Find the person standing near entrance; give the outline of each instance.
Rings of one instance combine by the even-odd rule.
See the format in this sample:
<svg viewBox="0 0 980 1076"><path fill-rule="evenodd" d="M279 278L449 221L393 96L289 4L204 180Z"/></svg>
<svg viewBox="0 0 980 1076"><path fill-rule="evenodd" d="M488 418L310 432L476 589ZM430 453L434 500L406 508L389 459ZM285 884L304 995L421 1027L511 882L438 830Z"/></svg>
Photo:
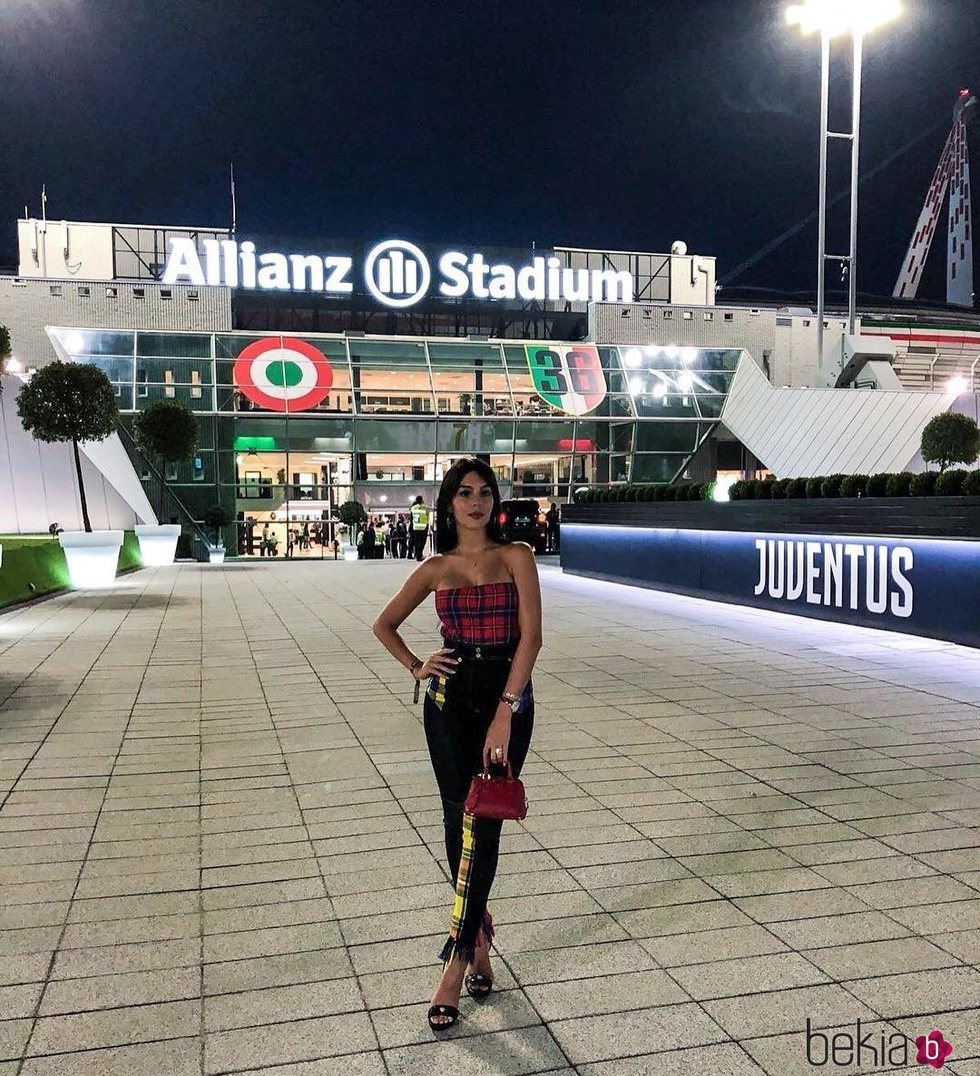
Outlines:
<svg viewBox="0 0 980 1076"><path fill-rule="evenodd" d="M269 548L270 529L268 523L263 526L260 545L260 556L265 557Z"/></svg>
<svg viewBox="0 0 980 1076"><path fill-rule="evenodd" d="M545 516L547 528L547 551L551 553L558 553L560 544L560 521L559 510L553 502Z"/></svg>
<svg viewBox="0 0 980 1076"><path fill-rule="evenodd" d="M448 469L438 496L436 512L436 555L418 567L374 621L373 632L388 651L426 687L423 726L442 803L446 852L455 895L448 936L439 956L445 965L428 1013L428 1026L438 1033L458 1023L460 994L463 984L474 999L486 998L493 987L489 951L495 928L487 904L497 867L502 821L464 814L464 805L473 775L506 766L518 777L530 747L534 713L531 673L542 644L540 591L533 551L524 543L504 543L499 526L500 497L495 475L483 460L461 458ZM425 660L414 656L397 629L432 592L445 646Z"/></svg>
<svg viewBox="0 0 980 1076"><path fill-rule="evenodd" d="M361 549L362 559L373 559L374 555L375 541L375 534L372 521L368 519L365 524L362 534Z"/></svg>
<svg viewBox="0 0 980 1076"><path fill-rule="evenodd" d="M383 519L379 517L375 525L375 551L374 555L375 559L384 559L385 549L385 540L386 540L384 523Z"/></svg>
<svg viewBox="0 0 980 1076"><path fill-rule="evenodd" d="M411 530L412 554L417 561L423 560L425 546L429 525L429 513L423 501L422 495L418 495L411 507Z"/></svg>
<svg viewBox="0 0 980 1076"><path fill-rule="evenodd" d="M392 548L393 556L398 559L404 559L407 555L407 550L408 532L405 521L404 516L400 513L395 524L392 539Z"/></svg>

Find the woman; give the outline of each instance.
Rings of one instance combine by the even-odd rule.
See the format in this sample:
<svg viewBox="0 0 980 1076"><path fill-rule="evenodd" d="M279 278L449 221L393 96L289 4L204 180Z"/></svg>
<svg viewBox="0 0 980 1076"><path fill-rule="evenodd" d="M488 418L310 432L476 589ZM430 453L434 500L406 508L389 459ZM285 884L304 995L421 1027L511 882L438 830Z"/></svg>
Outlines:
<svg viewBox="0 0 980 1076"><path fill-rule="evenodd" d="M361 543L359 547L359 559L373 559L375 546L375 534L372 522L370 519L365 522L361 535Z"/></svg>
<svg viewBox="0 0 980 1076"><path fill-rule="evenodd" d="M524 543L504 544L499 529L500 495L491 467L478 459L461 459L451 466L444 479L436 505L436 555L421 563L373 623L379 641L420 681L428 681L424 705L424 729L443 807L446 852L455 894L449 935L440 955L445 964L428 1013L429 1027L438 1032L457 1024L460 992L464 981L472 998L485 998L493 986L488 944L493 936L492 920L486 906L497 865L501 821L464 815L463 807L473 775L510 764L515 776L520 774L530 744L534 707L530 676L541 642L541 611L538 579L532 549ZM398 633L399 626L432 591L446 646L424 660L415 656Z"/></svg>

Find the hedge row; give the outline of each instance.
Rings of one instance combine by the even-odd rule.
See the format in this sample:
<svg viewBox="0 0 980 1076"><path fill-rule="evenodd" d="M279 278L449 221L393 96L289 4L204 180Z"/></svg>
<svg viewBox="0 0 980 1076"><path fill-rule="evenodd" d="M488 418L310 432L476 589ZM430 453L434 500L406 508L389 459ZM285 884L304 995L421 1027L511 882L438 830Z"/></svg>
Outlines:
<svg viewBox="0 0 980 1076"><path fill-rule="evenodd" d="M604 503L658 501L682 501L710 499L714 483L699 483L685 482L677 484L627 485L604 488L587 488L574 494L575 503Z"/></svg>
<svg viewBox="0 0 980 1076"><path fill-rule="evenodd" d="M836 475L789 479L754 479L735 482L729 489L729 496L731 500L825 498L932 496L980 495L980 470L967 471L958 469L944 472L927 472L916 474L910 472L882 473L871 475Z"/></svg>

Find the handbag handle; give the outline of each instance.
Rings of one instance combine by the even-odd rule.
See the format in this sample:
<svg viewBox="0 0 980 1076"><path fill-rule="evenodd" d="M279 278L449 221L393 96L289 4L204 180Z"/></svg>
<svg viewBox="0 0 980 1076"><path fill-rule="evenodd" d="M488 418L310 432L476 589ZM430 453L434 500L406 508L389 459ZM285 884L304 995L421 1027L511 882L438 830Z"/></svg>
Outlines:
<svg viewBox="0 0 980 1076"><path fill-rule="evenodd" d="M505 763L502 764L506 766L507 774L507 778L513 778L512 766L508 758ZM487 780L492 779L489 771L485 770L478 775L483 779ZM497 765L502 765L500 764L494 764Z"/></svg>

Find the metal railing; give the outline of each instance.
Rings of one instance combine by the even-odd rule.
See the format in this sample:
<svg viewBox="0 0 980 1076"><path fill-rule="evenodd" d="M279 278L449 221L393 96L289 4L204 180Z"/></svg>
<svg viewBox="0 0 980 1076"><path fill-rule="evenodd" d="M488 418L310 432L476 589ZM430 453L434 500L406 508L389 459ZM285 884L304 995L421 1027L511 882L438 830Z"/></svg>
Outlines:
<svg viewBox="0 0 980 1076"><path fill-rule="evenodd" d="M190 529L203 545L196 550L192 542L192 551L198 560L207 560L207 550L212 544L212 539L200 521L196 519L174 491L171 484L167 483L157 467L140 449L128 429L121 422L117 424L117 431L135 469L150 502L155 510L162 504L161 516L175 515L181 526ZM149 483L143 476L147 471L150 476ZM164 517L159 522L164 523Z"/></svg>

